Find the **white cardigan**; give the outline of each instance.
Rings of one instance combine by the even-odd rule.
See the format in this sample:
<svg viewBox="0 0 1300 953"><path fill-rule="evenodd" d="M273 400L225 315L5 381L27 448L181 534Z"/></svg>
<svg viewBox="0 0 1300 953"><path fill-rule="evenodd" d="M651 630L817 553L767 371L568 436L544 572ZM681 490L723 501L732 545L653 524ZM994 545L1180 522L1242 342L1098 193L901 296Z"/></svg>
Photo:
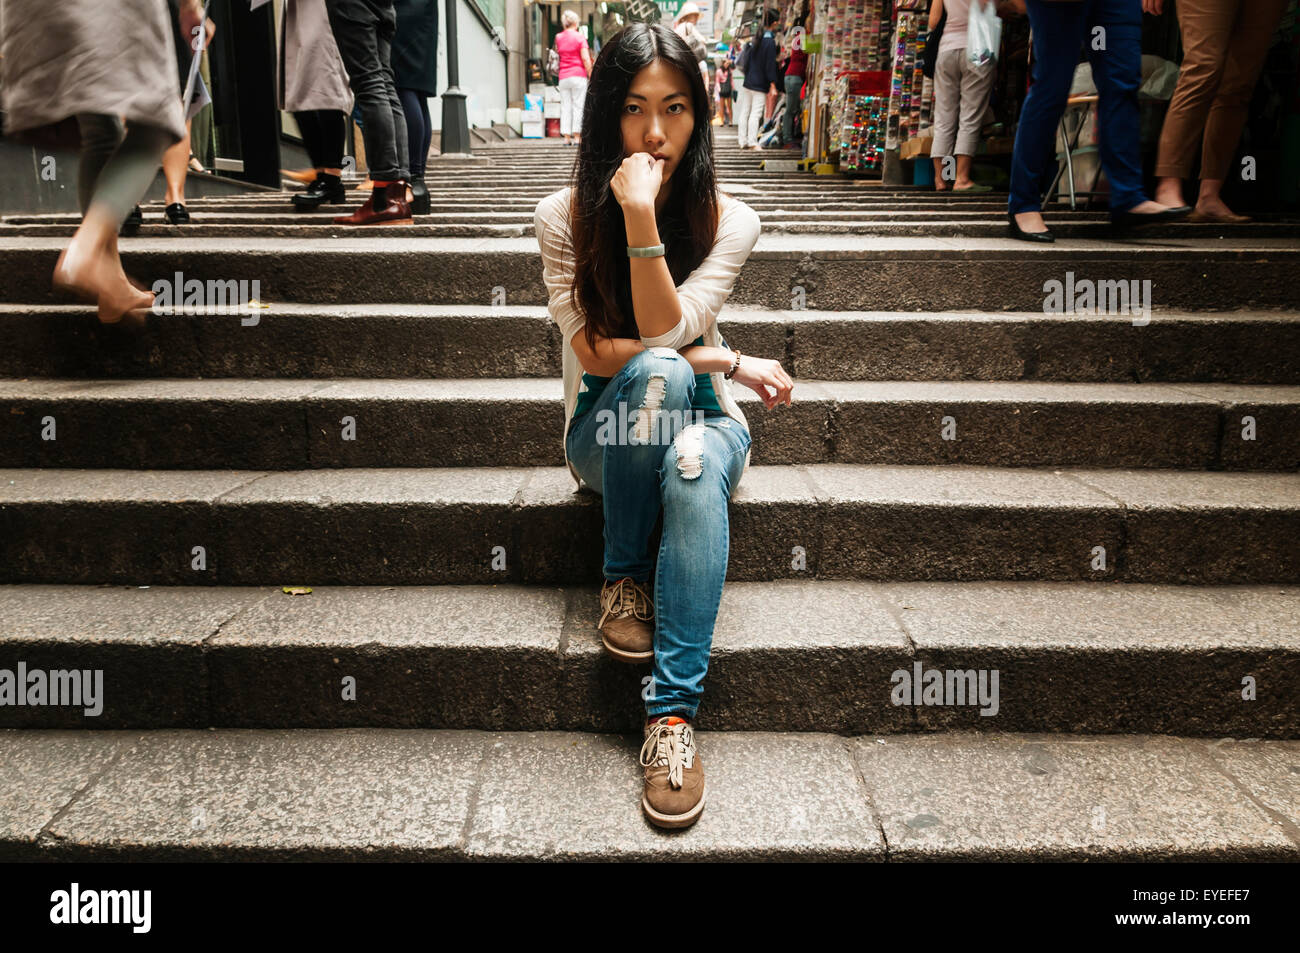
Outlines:
<svg viewBox="0 0 1300 953"><path fill-rule="evenodd" d="M683 313L675 327L661 335L640 338L645 346L681 349L702 335L706 346L723 346L716 318L760 235L761 225L758 215L747 205L719 191L720 216L714 246L704 261L676 288ZM570 289L575 267L568 226L571 186L543 198L535 209L534 225L543 264L544 278L549 294L548 312L561 331L563 342L562 364L565 400L565 425L561 435L563 444L576 404L583 370L570 341L586 324L574 305ZM722 411L748 429L747 421L730 392L730 385L721 372L713 372L710 377ZM581 486L581 479L567 456L567 444L564 455L569 471ZM747 451L743 468L749 467L750 455Z"/></svg>

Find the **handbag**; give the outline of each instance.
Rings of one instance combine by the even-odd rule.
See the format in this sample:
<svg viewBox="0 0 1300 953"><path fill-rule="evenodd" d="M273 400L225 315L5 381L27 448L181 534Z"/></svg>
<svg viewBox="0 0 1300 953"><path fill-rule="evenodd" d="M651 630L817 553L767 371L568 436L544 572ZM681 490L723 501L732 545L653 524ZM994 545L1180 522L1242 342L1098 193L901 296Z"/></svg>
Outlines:
<svg viewBox="0 0 1300 953"><path fill-rule="evenodd" d="M922 68L924 76L934 78L937 59L938 49L944 30L947 18L947 11L946 6L942 13L941 18L935 29L929 32L926 41L926 45L922 55Z"/></svg>
<svg viewBox="0 0 1300 953"><path fill-rule="evenodd" d="M560 64L560 58L557 50L553 47L548 50L547 67L547 73L553 77L557 76Z"/></svg>
<svg viewBox="0 0 1300 953"><path fill-rule="evenodd" d="M981 66L996 61L1000 48L1002 24L992 0L985 3L980 0L971 0L968 16L966 49L968 61L975 66Z"/></svg>

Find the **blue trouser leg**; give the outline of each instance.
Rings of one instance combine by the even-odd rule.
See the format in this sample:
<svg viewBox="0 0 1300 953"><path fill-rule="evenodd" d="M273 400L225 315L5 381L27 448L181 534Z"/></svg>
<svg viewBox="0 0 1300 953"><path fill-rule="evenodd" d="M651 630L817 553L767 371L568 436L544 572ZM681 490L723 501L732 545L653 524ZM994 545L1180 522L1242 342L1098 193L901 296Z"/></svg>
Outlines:
<svg viewBox="0 0 1300 953"><path fill-rule="evenodd" d="M664 455L658 477L664 518L655 582L656 621L653 678L646 699L646 713L653 716L680 710L694 718L699 706L729 555L728 501L736 481L740 479L750 440L749 432L729 416L713 416L682 430Z"/></svg>
<svg viewBox="0 0 1300 953"><path fill-rule="evenodd" d="M1022 108L1013 152L1008 209L1011 214L1040 210L1044 173L1052 159L1057 126L1064 111L1078 59L1079 48L1083 38L1085 2L1058 3L1041 0L1026 0L1033 36L1033 81Z"/></svg>
<svg viewBox="0 0 1300 953"><path fill-rule="evenodd" d="M640 582L648 581L653 564L648 543L661 511L658 473L664 453L689 414L695 386L694 373L686 359L670 348L650 348L631 358L603 389L590 411L573 422L567 440L569 459L585 482L602 494L605 523L604 575L609 582L628 577ZM657 422L648 414L641 414L657 406L661 413Z"/></svg>
<svg viewBox="0 0 1300 953"><path fill-rule="evenodd" d="M1094 81L1099 93L1098 114L1098 144L1101 164L1110 186L1110 207L1112 214L1126 211L1146 201L1144 192L1140 150L1140 123L1138 93L1141 80L1141 47L1142 13L1140 0L1088 0L1088 53ZM1096 27L1104 28L1104 49L1098 49L1092 37Z"/></svg>

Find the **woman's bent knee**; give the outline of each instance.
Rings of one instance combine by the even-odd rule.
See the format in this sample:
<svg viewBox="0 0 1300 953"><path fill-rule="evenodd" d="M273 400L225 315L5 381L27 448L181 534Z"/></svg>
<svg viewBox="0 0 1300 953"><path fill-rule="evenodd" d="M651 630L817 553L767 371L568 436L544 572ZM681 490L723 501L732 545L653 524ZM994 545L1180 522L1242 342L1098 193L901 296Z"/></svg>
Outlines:
<svg viewBox="0 0 1300 953"><path fill-rule="evenodd" d="M673 348L653 347L641 352L628 361L621 372L626 374L632 382L645 384L646 403L653 405L651 409L680 404L688 399L689 389L695 378L689 362Z"/></svg>

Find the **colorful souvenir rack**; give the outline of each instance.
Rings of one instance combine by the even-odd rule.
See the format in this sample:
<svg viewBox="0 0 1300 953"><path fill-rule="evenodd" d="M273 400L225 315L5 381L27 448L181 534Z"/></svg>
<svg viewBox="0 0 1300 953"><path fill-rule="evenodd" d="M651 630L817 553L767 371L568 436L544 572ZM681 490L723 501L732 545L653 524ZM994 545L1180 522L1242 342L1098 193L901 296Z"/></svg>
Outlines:
<svg viewBox="0 0 1300 953"><path fill-rule="evenodd" d="M893 44L894 51L887 124L886 147L895 149L930 125L933 94L931 81L922 74L922 54L928 31L927 14L923 9L900 10L896 21ZM909 1L900 0L900 5Z"/></svg>
<svg viewBox="0 0 1300 953"><path fill-rule="evenodd" d="M840 167L842 171L881 173L883 166L883 153L885 142L885 121L888 98L880 96L848 96L844 122L841 128L840 149Z"/></svg>
<svg viewBox="0 0 1300 953"><path fill-rule="evenodd" d="M815 8L816 21L815 32L823 36L823 51L820 81L822 95L827 98L833 95L833 84L838 76L848 71L867 71L890 68L893 0L817 0Z"/></svg>

